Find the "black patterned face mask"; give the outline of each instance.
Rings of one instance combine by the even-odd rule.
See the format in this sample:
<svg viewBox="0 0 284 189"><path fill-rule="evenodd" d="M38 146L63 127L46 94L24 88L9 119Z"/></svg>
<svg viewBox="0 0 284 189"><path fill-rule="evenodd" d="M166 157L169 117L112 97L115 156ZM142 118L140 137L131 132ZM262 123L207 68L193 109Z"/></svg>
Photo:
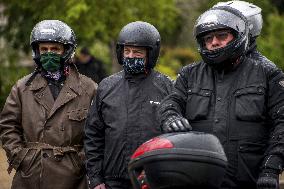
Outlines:
<svg viewBox="0 0 284 189"><path fill-rule="evenodd" d="M123 68L125 71L126 72L130 74L134 74L143 73L145 72L145 59L143 58L123 58Z"/></svg>

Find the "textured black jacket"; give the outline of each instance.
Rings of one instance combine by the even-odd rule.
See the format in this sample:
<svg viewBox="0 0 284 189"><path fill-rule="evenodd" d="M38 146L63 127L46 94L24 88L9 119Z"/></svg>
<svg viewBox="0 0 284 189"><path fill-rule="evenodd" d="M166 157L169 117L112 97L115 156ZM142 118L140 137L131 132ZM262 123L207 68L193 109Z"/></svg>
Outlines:
<svg viewBox="0 0 284 189"><path fill-rule="evenodd" d="M127 166L131 156L139 145L147 140L162 133L161 132L158 119L156 117L156 110L161 100L171 92L173 87L172 82L169 78L153 70L146 76L145 74L133 76L127 75L122 71L102 80L98 88L97 95L93 102L86 122L85 131L85 148L87 160L86 165L91 188L101 183L106 179L128 179Z"/></svg>
<svg viewBox="0 0 284 189"><path fill-rule="evenodd" d="M274 64L269 61L254 60L246 57L236 68L230 71L218 71L203 62L192 64L183 68L175 84L174 92L166 98L161 104L159 110L159 114L162 124L170 115L181 115L188 119L194 131L208 132L216 135L220 140L224 147L229 163L227 171L227 177L231 179L233 184L229 187L240 186L251 186L255 187L255 183L258 176L262 169L273 169L279 172L282 170L282 160L284 148L284 74Z"/></svg>

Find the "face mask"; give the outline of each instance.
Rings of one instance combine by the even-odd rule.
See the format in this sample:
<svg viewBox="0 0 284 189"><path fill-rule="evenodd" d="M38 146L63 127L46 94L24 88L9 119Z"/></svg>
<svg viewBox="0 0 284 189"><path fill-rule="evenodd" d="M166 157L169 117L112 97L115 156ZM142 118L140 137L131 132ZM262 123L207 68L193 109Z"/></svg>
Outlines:
<svg viewBox="0 0 284 189"><path fill-rule="evenodd" d="M53 52L49 52L41 54L41 56L40 61L42 66L44 70L51 72L55 72L59 70L61 66L60 61L61 61L61 57L60 55Z"/></svg>
<svg viewBox="0 0 284 189"><path fill-rule="evenodd" d="M145 72L145 62L144 58L124 58L123 61L123 67L125 71L126 72L130 74L134 74L143 73Z"/></svg>

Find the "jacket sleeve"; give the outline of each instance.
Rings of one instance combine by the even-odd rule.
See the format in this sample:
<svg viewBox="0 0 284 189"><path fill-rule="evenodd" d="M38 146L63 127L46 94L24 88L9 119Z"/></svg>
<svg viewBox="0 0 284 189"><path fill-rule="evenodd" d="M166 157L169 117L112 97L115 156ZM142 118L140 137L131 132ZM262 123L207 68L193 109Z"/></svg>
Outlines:
<svg viewBox="0 0 284 189"><path fill-rule="evenodd" d="M0 135L3 147L3 148L6 152L9 164L8 172L10 173L13 167L16 171L24 157L24 153L28 151L22 149L24 149L23 137L23 131L21 123L22 118L21 117L22 107L20 97L20 93L17 84L13 86L11 91L9 95L6 100L6 102L0 116Z"/></svg>
<svg viewBox="0 0 284 189"><path fill-rule="evenodd" d="M100 87L98 87L97 94L95 98L93 99L88 115L85 126L85 134L84 143L86 159L86 166L89 183L90 188L93 188L98 185L104 182L102 172L103 167L104 151L104 124L101 113L101 101L100 97L101 93Z"/></svg>
<svg viewBox="0 0 284 189"><path fill-rule="evenodd" d="M161 103L159 107L158 112L159 119L161 124L170 116L174 115L179 116L184 116L185 112L185 108L187 96L187 70L183 68L177 78L176 82L174 83L174 87L171 94L166 97Z"/></svg>
<svg viewBox="0 0 284 189"><path fill-rule="evenodd" d="M173 92L174 88L174 80L173 80L167 76L166 77L164 80L165 89L164 90L167 95L171 94Z"/></svg>
<svg viewBox="0 0 284 189"><path fill-rule="evenodd" d="M284 148L284 75L282 71L277 69L269 76L268 95L268 100L267 106L268 114L271 120L271 126L270 130L271 130L269 141L262 167L262 169L267 170L274 170L277 174L281 173L283 168Z"/></svg>

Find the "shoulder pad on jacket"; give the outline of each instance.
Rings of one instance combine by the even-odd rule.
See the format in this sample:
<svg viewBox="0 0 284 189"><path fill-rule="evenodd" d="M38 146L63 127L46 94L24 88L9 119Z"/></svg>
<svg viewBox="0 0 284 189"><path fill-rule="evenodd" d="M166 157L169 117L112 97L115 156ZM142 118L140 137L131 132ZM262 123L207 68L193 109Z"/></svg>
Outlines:
<svg viewBox="0 0 284 189"><path fill-rule="evenodd" d="M23 77L16 82L16 85L20 88L25 89L27 87L26 84L26 83L30 78L33 74L33 72Z"/></svg>
<svg viewBox="0 0 284 189"><path fill-rule="evenodd" d="M123 79L124 72L123 71L119 71L121 72L118 72L105 78L99 83L99 87L107 90L111 88L117 84L117 82L118 82L122 79Z"/></svg>
<svg viewBox="0 0 284 189"><path fill-rule="evenodd" d="M160 82L164 82L168 83L171 82L172 84L173 80L174 79L172 79L168 76L157 71L155 71L153 70L155 75L154 76L154 80Z"/></svg>

